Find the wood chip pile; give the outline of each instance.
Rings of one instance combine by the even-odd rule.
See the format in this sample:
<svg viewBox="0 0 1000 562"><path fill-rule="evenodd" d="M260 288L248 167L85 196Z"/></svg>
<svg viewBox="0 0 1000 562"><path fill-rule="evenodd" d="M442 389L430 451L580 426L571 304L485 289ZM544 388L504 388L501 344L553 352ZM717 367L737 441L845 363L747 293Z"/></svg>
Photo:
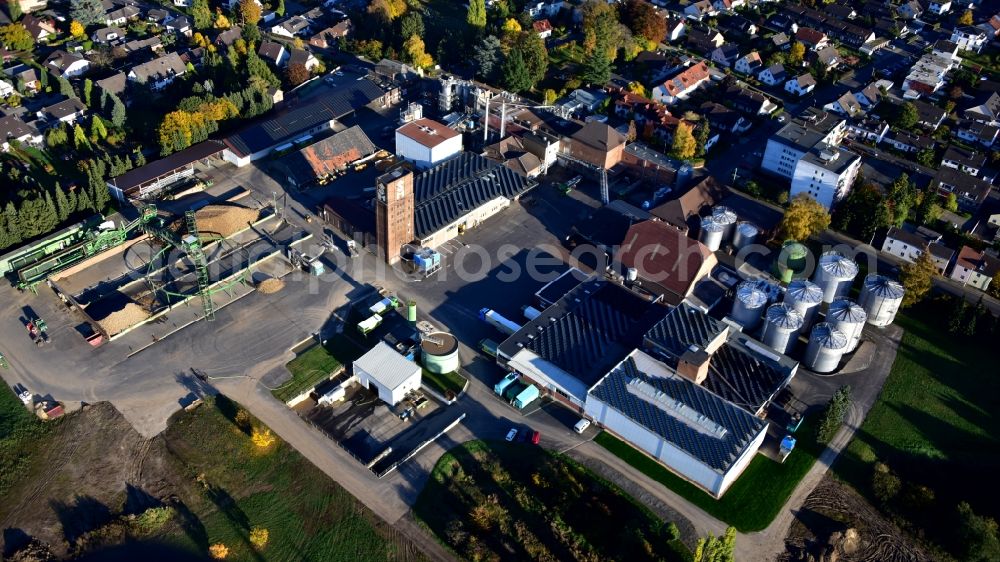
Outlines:
<svg viewBox="0 0 1000 562"><path fill-rule="evenodd" d="M104 318L98 321L104 330L111 336L118 334L140 322L144 321L150 316L149 312L138 304L130 302L122 309L111 313Z"/></svg>
<svg viewBox="0 0 1000 562"><path fill-rule="evenodd" d="M257 210L235 205L209 205L195 212L198 229L201 233L212 233L227 237L239 231L247 228L250 223L255 222L261 213Z"/></svg>
<svg viewBox="0 0 1000 562"><path fill-rule="evenodd" d="M284 288L284 281L277 278L269 278L260 282L257 287L257 290L264 294L272 294L278 292Z"/></svg>

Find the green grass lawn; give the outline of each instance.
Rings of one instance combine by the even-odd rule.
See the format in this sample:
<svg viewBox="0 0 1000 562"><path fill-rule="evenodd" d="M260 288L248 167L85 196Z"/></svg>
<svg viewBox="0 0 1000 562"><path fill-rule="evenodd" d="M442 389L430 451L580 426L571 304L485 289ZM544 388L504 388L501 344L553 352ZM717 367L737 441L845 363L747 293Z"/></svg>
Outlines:
<svg viewBox="0 0 1000 562"><path fill-rule="evenodd" d="M567 457L530 445L475 441L456 447L440 458L414 508L414 514L463 559L478 560L575 560L690 561L691 554L676 537L676 531L623 491Z"/></svg>
<svg viewBox="0 0 1000 562"><path fill-rule="evenodd" d="M648 456L606 432L599 434L595 441L645 474L675 492L713 516L743 532L759 531L767 527L779 512L799 482L812 466L823 449L814 440L815 431L811 418L807 418L795 435L798 440L796 448L782 465L762 455L757 455L744 472L718 501L694 485L676 475Z"/></svg>
<svg viewBox="0 0 1000 562"><path fill-rule="evenodd" d="M467 379L457 372L438 374L431 372L423 368L422 381L442 395L447 397L449 391L456 395L464 389Z"/></svg>
<svg viewBox="0 0 1000 562"><path fill-rule="evenodd" d="M293 378L275 390L271 393L282 402L287 401L309 390L341 367L348 365L362 355L363 351L343 336L337 336L327 340L325 345L317 344L301 353L285 366Z"/></svg>
<svg viewBox="0 0 1000 562"><path fill-rule="evenodd" d="M898 316L895 323L906 330L891 372L880 397L847 450L834 465L834 472L879 506L871 490L874 462L886 462L905 484L900 497L888 506L919 533L939 544L947 544L952 538L947 522L959 502L968 501L977 513L1000 519L1000 494L996 485L982 485L994 481L1000 466L1000 380L996 349L984 341L948 334L946 321L951 314L937 303L927 303ZM908 488L924 485L934 491L934 500L920 505L906 499Z"/></svg>
<svg viewBox="0 0 1000 562"><path fill-rule="evenodd" d="M4 384L0 390L0 498L4 495L16 481L22 477L30 462L32 452L37 441L49 431L51 426L42 422L22 404L11 388Z"/></svg>
<svg viewBox="0 0 1000 562"><path fill-rule="evenodd" d="M230 550L229 560L298 560L404 561L425 559L412 545L287 444L279 440L267 450L256 449L245 429L232 422L240 406L220 395L191 412L178 414L172 421L164 435L168 448L180 465L177 472L189 475L196 482L179 495L194 518L193 522L163 538L168 542L206 553L209 544L224 543ZM256 525L268 529L270 540L265 549L256 553L249 543L249 530Z"/></svg>

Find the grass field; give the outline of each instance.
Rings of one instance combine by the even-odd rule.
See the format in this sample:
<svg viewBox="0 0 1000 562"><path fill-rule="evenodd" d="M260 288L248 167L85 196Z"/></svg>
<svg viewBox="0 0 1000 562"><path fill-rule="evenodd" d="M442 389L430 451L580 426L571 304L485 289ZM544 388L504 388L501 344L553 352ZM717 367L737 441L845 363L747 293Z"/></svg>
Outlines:
<svg viewBox="0 0 1000 562"><path fill-rule="evenodd" d="M534 446L494 442L474 441L455 448L440 458L414 508L415 515L465 560L648 560L689 561L691 554L676 537L676 527L666 524L624 492L568 458Z"/></svg>
<svg viewBox="0 0 1000 562"><path fill-rule="evenodd" d="M51 426L43 423L21 403L11 388L4 384L0 390L0 498L22 476L25 468L29 463L33 449L39 439L49 431Z"/></svg>
<svg viewBox="0 0 1000 562"><path fill-rule="evenodd" d="M896 323L906 330L891 372L880 397L849 447L833 467L834 472L879 506L871 487L874 462L886 462L905 484L900 497L888 506L919 534L923 534L938 544L948 544L952 530L941 521L947 521L959 502L968 501L977 513L1000 519L1000 496L995 485L984 486L983 482L993 482L1000 467L1000 427L1000 382L996 350L987 343L949 334L941 320L950 314L933 304L926 304L896 317ZM934 492L930 501L915 502L906 497L915 486L926 486Z"/></svg>
<svg viewBox="0 0 1000 562"><path fill-rule="evenodd" d="M317 344L301 353L285 366L293 378L272 392L275 397L284 402L309 390L332 373L356 360L362 354L362 350L342 336L336 336L327 340L325 345Z"/></svg>
<svg viewBox="0 0 1000 562"><path fill-rule="evenodd" d="M281 440L263 451L253 445L245 430L233 422L239 407L222 395L189 413L181 413L171 423L164 436L169 450L181 465L179 472L196 479L200 494L182 498L199 521L185 532L175 533L171 541L205 553L209 544L222 543L230 548L230 560L349 560L353 562L424 559L406 540L377 518L347 492ZM254 525L268 529L270 538L267 548L258 552L249 545L249 531Z"/></svg>
<svg viewBox="0 0 1000 562"><path fill-rule="evenodd" d="M453 372L441 374L431 372L423 368L422 381L442 395L447 397L448 391L456 395L464 389L467 379L457 372Z"/></svg>
<svg viewBox="0 0 1000 562"><path fill-rule="evenodd" d="M681 478L630 445L605 432L598 435L595 441L642 472L680 495L713 516L743 532L759 531L767 527L779 512L799 482L812 466L823 449L814 441L815 429L808 417L794 436L799 440L795 450L782 465L760 454L755 457L744 472L718 501L694 485Z"/></svg>

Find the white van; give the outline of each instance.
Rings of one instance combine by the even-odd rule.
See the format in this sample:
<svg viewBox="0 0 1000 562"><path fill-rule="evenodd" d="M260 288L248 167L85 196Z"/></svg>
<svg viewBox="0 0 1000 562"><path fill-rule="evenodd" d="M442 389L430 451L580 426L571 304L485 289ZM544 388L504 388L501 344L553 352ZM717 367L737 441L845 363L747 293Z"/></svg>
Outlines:
<svg viewBox="0 0 1000 562"><path fill-rule="evenodd" d="M575 424L574 429L578 434L582 434L591 424L590 420L584 418L581 419Z"/></svg>

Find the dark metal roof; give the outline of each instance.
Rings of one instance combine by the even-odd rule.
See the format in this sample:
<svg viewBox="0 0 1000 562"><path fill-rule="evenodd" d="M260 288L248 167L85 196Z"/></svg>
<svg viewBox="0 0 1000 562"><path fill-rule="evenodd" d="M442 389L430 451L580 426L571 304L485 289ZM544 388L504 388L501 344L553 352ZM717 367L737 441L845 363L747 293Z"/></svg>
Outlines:
<svg viewBox="0 0 1000 562"><path fill-rule="evenodd" d="M476 154L465 152L417 176L414 182L416 204L415 211L415 227L417 238L428 236L489 201L501 197L513 199L535 186L536 182L521 176L512 170Z"/></svg>
<svg viewBox="0 0 1000 562"><path fill-rule="evenodd" d="M724 324L719 321L682 301L646 333L646 341L661 351L675 357L679 357L693 344L703 349L725 330Z"/></svg>
<svg viewBox="0 0 1000 562"><path fill-rule="evenodd" d="M739 348L731 342L726 342L711 357L708 376L703 382L703 386L719 396L751 413L755 413L776 393L791 374L772 362Z"/></svg>
<svg viewBox="0 0 1000 562"><path fill-rule="evenodd" d="M322 95L316 100L255 124L227 138L225 143L244 157L291 140L322 123L342 117L382 96L384 92L373 82L366 78L349 82L330 92Z"/></svg>
<svg viewBox="0 0 1000 562"><path fill-rule="evenodd" d="M199 160L210 157L222 151L224 147L220 141L208 140L177 152L141 167L128 171L108 182L126 192L134 188L165 174L187 166Z"/></svg>
<svg viewBox="0 0 1000 562"><path fill-rule="evenodd" d="M586 275L578 269L571 268L557 278L548 283L534 294L542 307L548 307L560 299L586 279Z"/></svg>
<svg viewBox="0 0 1000 562"><path fill-rule="evenodd" d="M674 374L649 374L640 370L632 356L628 357L591 390L591 395L721 473L726 472L764 427L764 422L685 378Z"/></svg>

